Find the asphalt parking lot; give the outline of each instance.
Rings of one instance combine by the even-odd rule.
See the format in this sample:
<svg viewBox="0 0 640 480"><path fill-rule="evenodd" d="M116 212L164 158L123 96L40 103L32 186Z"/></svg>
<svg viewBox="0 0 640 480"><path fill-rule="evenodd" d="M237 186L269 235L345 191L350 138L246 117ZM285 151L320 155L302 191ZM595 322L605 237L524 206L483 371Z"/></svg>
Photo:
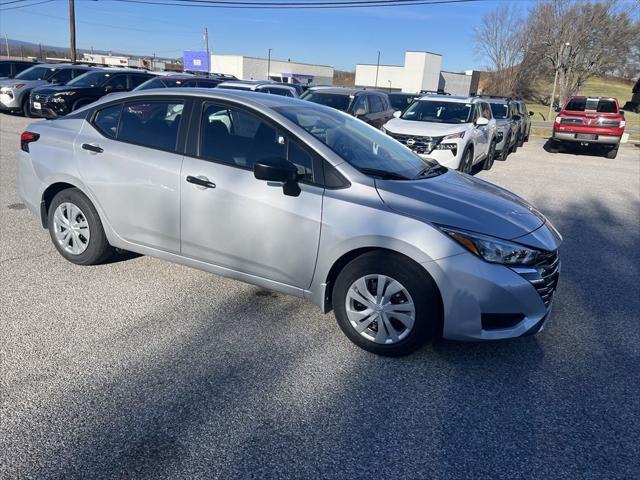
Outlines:
<svg viewBox="0 0 640 480"><path fill-rule="evenodd" d="M353 346L340 331L332 314L325 316L306 302L147 257L130 256L103 266L77 267L57 254L47 233L21 204L14 187L18 135L30 120L0 114L0 302L1 332L0 479L138 478L161 479L303 478L438 479L522 478L613 479L638 478L640 459L640 148L625 145L615 160L575 153L547 154L540 139L533 139L514 155L478 176L520 193L546 214L563 234L563 270L552 320L539 336L498 343L470 344L440 341L402 359L378 358Z"/></svg>

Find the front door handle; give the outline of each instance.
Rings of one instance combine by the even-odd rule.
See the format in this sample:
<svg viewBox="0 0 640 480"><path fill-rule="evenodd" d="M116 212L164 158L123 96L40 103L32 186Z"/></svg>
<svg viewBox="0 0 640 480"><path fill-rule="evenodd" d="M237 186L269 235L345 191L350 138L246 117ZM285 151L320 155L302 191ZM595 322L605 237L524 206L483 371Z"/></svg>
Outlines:
<svg viewBox="0 0 640 480"><path fill-rule="evenodd" d="M216 184L210 181L207 177L203 176L187 176L186 181L195 185L202 189L211 188L216 188Z"/></svg>
<svg viewBox="0 0 640 480"><path fill-rule="evenodd" d="M83 145L82 143L82 148L88 151L95 153L103 153L104 150L99 145L95 144L84 143Z"/></svg>

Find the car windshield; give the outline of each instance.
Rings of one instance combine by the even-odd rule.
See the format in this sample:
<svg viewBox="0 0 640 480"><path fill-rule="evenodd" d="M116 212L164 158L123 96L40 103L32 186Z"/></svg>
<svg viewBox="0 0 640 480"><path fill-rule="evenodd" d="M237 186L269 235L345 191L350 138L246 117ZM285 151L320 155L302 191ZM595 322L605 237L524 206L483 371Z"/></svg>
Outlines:
<svg viewBox="0 0 640 480"><path fill-rule="evenodd" d="M108 79L111 75L111 73L102 71L92 71L81 75L77 77L71 81L67 84L68 86L83 87L94 87L99 86Z"/></svg>
<svg viewBox="0 0 640 480"><path fill-rule="evenodd" d="M382 132L352 117L331 109L323 109L315 107L294 107L288 106L273 108L278 112L305 130L323 143L350 164L367 175L384 179L406 180L419 177L431 169L439 167L438 163L432 160L423 160L409 149Z"/></svg>
<svg viewBox="0 0 640 480"><path fill-rule="evenodd" d="M494 118L501 119L505 119L509 117L509 105L507 104L491 103L490 105Z"/></svg>
<svg viewBox="0 0 640 480"><path fill-rule="evenodd" d="M428 100L420 100L413 103L403 114L401 118L405 120L440 123L453 124L469 123L471 120L472 104L459 102L451 102Z"/></svg>
<svg viewBox="0 0 640 480"><path fill-rule="evenodd" d="M596 111L602 113L617 113L616 103L612 100L592 98L573 98L566 104L565 110L574 111Z"/></svg>
<svg viewBox="0 0 640 480"><path fill-rule="evenodd" d="M302 99L318 104L328 106L341 111L347 111L351 102L352 98L351 96L344 94L327 93L318 91L312 91L308 90L303 96Z"/></svg>
<svg viewBox="0 0 640 480"><path fill-rule="evenodd" d="M52 76L56 72L57 68L53 68L38 66L34 66L23 71L14 77L18 80L46 80Z"/></svg>
<svg viewBox="0 0 640 480"><path fill-rule="evenodd" d="M409 105L413 102L416 96L411 95L393 94L389 94L389 98L392 108L397 111L398 110L402 111Z"/></svg>

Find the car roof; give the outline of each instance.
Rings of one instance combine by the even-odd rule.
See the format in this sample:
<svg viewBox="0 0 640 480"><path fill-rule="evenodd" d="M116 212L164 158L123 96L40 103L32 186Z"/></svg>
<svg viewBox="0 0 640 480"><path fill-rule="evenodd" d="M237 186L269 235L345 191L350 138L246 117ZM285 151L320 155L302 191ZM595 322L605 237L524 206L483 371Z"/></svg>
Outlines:
<svg viewBox="0 0 640 480"><path fill-rule="evenodd" d="M475 97L462 96L440 95L429 95L427 94L416 99L416 101L439 101L457 103L476 103L485 99Z"/></svg>
<svg viewBox="0 0 640 480"><path fill-rule="evenodd" d="M339 95L352 96L361 93L387 93L376 89L371 89L352 87L346 87L326 86L328 87L321 86L316 87L312 87L308 90L313 91L322 91L322 93L326 93L334 95Z"/></svg>
<svg viewBox="0 0 640 480"><path fill-rule="evenodd" d="M578 95L574 96L570 96L567 100L577 99L581 99L583 98L588 99L609 100L616 101L618 100L614 97L598 96L584 95Z"/></svg>
<svg viewBox="0 0 640 480"><path fill-rule="evenodd" d="M103 98L93 105L97 105L110 102L114 100L119 100L134 97L155 95L170 96L191 96L222 100L226 99L231 100L240 100L247 104L259 107L271 108L295 105L309 107L317 104L294 98L246 90L218 89L219 88L180 88L170 87L127 92L113 94Z"/></svg>

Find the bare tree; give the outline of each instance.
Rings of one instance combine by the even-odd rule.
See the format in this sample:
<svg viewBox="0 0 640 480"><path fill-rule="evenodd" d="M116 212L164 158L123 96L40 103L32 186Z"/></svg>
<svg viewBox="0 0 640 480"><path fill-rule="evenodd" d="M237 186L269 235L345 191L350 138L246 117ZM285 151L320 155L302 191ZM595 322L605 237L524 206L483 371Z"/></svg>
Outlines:
<svg viewBox="0 0 640 480"><path fill-rule="evenodd" d="M489 62L487 68L490 73L490 80L487 93L503 95L513 95L516 82L518 67L522 60L524 51L524 39L522 34L524 22L518 13L510 5L501 5L484 16L479 27L475 29L474 35L477 53Z"/></svg>
<svg viewBox="0 0 640 480"><path fill-rule="evenodd" d="M527 52L524 57L529 64L525 69L548 69L558 78L558 99L561 103L569 96L578 92L591 77L608 73L621 69L629 61L632 51L632 47L638 43L638 27L632 20L628 12L624 11L617 0L606 0L601 2L561 0L542 0L534 7L529 16Z"/></svg>

